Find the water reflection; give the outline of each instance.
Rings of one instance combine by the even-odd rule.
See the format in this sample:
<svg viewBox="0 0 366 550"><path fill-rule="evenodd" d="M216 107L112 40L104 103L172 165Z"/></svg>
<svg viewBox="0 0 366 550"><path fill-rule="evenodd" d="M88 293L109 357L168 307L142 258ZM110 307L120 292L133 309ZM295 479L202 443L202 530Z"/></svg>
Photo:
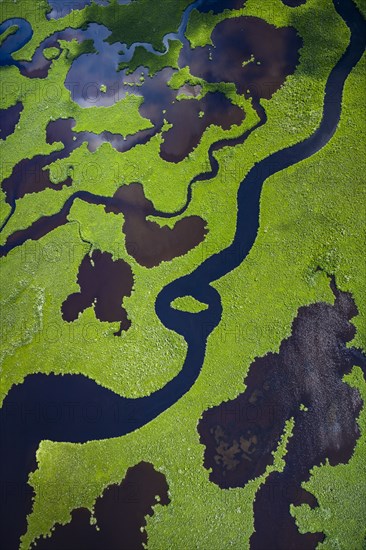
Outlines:
<svg viewBox="0 0 366 550"><path fill-rule="evenodd" d="M69 14L73 10L82 10L85 6L90 5L93 1L94 3L104 7L109 5L109 0L67 0L66 2L63 0L48 0L48 3L51 8L51 11L47 13L47 19L59 19ZM125 5L131 2L133 0L116 0L119 5Z"/></svg>
<svg viewBox="0 0 366 550"><path fill-rule="evenodd" d="M238 93L248 95L257 100L261 98L270 99L273 94L285 81L287 76L293 73L299 61L299 51L302 45L302 40L295 29L291 27L277 28L263 20L253 17L243 17L222 20L214 29L212 33L213 46L198 47L192 50L187 43L183 47L179 60L180 66L189 66L192 74L210 82L227 82L235 83Z"/></svg>

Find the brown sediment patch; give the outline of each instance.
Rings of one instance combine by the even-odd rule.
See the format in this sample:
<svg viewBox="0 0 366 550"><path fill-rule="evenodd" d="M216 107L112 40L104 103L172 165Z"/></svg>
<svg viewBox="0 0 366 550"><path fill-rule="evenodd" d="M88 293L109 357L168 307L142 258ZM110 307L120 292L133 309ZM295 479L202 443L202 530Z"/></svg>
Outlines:
<svg viewBox="0 0 366 550"><path fill-rule="evenodd" d="M163 133L164 142L162 144L160 150L160 154L163 159L172 162L180 162L198 145L205 130L211 125L221 126L225 130L229 129L233 125L240 125L244 118L244 111L235 105L220 92L208 93L208 94L200 100L187 99L175 102L167 107L165 117L167 121L174 125L168 131Z"/></svg>
<svg viewBox="0 0 366 550"><path fill-rule="evenodd" d="M214 29L211 36L214 46L198 47L192 50L186 44L181 52L179 62L180 67L189 65L191 73L204 79L209 82L235 82L239 94L248 94L257 100L261 98L270 99L273 94L284 82L287 76L293 73L299 61L299 51L302 45L302 40L293 27L278 28L257 17L242 17L227 19L219 23Z"/></svg>
<svg viewBox="0 0 366 550"><path fill-rule="evenodd" d="M244 486L248 481L264 473L267 466L273 463L272 452L276 449L287 419L295 417L295 425L293 435L289 441L284 472L280 474L270 474L268 484L274 483L280 486L280 497L268 503L270 488L265 485L260 489L254 506L256 531L251 540L252 548L312 548L315 539L300 535L289 512L289 506L296 497L301 500L301 482L309 478L309 469L328 460L331 464L346 463L352 455L359 433L359 428L356 420L362 404L359 392L341 380L353 365L352 355L345 345L355 336L355 329L349 320L358 313L351 294L338 291L332 281L335 304L318 303L300 308L292 326L292 335L282 342L278 354L269 354L254 361L245 380L246 390L235 399L208 410L203 415L198 427L201 443L205 445L204 466L212 469L209 479L223 488Z"/></svg>
<svg viewBox="0 0 366 550"><path fill-rule="evenodd" d="M178 221L171 230L169 227L161 227L155 222L150 221L145 218L156 213L153 204L145 197L143 188L140 183L134 183L120 187L114 195L115 206L106 206L106 212L123 213L125 220L122 229L126 236L126 250L139 264L149 268L159 265L163 261L169 261L178 256L182 256L202 242L207 234L206 222L198 216L189 216Z"/></svg>
<svg viewBox="0 0 366 550"><path fill-rule="evenodd" d="M121 484L109 486L97 500L94 509L94 513L99 530L94 525L90 525L90 512L85 509L77 509L72 512L72 522L65 526L56 526L51 538L41 539L35 544L35 550L120 550L124 548L131 550L141 550L147 542L147 534L144 528L146 524L145 516L154 514L153 506L157 504L165 506L169 505L168 486L164 474L157 472L150 463L142 462L128 470L125 478Z"/></svg>
<svg viewBox="0 0 366 550"><path fill-rule="evenodd" d="M122 259L113 261L111 254L96 250L90 255L85 256L80 266L77 279L80 288L80 292L72 294L62 303L62 316L64 320L70 322L76 320L81 312L94 304L95 314L100 321L115 322L120 322L120 329L115 335L120 335L122 330L127 331L131 324L122 305L123 298L131 295L134 281L131 267Z"/></svg>
<svg viewBox="0 0 366 550"><path fill-rule="evenodd" d="M5 140L8 136L14 132L15 128L19 121L21 113L23 109L23 104L19 101L14 105L6 109L0 109L0 139Z"/></svg>

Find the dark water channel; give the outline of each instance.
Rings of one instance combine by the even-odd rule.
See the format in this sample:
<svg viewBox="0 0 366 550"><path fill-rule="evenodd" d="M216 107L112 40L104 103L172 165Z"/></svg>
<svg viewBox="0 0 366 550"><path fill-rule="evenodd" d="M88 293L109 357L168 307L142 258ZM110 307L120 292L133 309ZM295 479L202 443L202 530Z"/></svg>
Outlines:
<svg viewBox="0 0 366 550"><path fill-rule="evenodd" d="M156 215L156 211L151 201L146 199L142 185L136 183L120 187L112 198L96 195L86 191L78 191L68 198L61 210L56 214L41 217L25 230L19 230L10 235L5 244L0 247L0 257L6 256L9 251L29 240L38 240L56 228L65 225L68 221L67 217L75 200L80 199L90 204L101 204L105 205L107 213L122 213L124 217L124 222L121 228L126 238L126 248L129 254L141 265L150 268L158 265L163 261L168 261L185 254L203 241L207 233L206 223L200 216L188 216L176 222L172 229L167 226L160 227L158 223L145 219L150 215Z"/></svg>
<svg viewBox="0 0 366 550"><path fill-rule="evenodd" d="M24 158L14 167L10 176L4 179L1 185L6 197L6 201L11 207L11 211L1 226L0 231L6 226L16 209L16 201L28 194L41 192L48 188L58 191L64 187L72 185L72 179L70 175L62 182L55 184L51 183L48 166L56 161L68 157L71 152L82 145L86 141L91 152L95 151L102 143L109 142L120 152L127 151L136 145L146 143L156 132L155 128L139 132L127 138L108 132L103 132L97 135L91 132L72 132L76 121L71 119L60 119L50 122L46 130L46 139L49 144L61 142L65 147L48 155L36 155L30 159ZM9 112L11 108L6 110L7 121L14 115ZM40 219L35 225L40 228ZM55 222L54 228L58 226L60 222ZM44 229L49 232L51 225ZM29 238L36 238L30 229L32 234ZM62 215L57 217L61 219Z"/></svg>
<svg viewBox="0 0 366 550"><path fill-rule="evenodd" d="M17 65L18 63L13 59L12 54L20 49L29 42L33 35L33 30L31 24L23 18L10 18L0 24L0 35L1 35L10 28L15 26L17 28L16 32L10 35L5 39L0 48L0 66L11 65Z"/></svg>
<svg viewBox="0 0 366 550"><path fill-rule="evenodd" d="M306 0L282 0L283 4L290 7L294 8L304 4L306 3Z"/></svg>
<svg viewBox="0 0 366 550"><path fill-rule="evenodd" d="M144 101L140 108L141 115L150 119L154 127L127 137L106 132L97 135L90 132L72 132L74 121L70 119L51 122L47 129L47 142L63 141L64 149L47 156L38 155L30 159L24 159L15 167L11 176L2 183L12 210L2 229L14 213L17 199L30 192L37 192L49 187L57 190L72 183L71 177L55 187L50 181L48 171L43 169L46 165L67 156L84 141L88 142L89 151L94 151L104 142L109 142L118 152L124 152L138 144L144 144L161 129L164 119L173 124L172 128L163 133L163 141L160 152L162 158L170 162L178 162L184 159L198 144L206 128L212 124L228 129L233 125L238 125L243 121L244 113L219 92L209 93L200 100L189 99L176 101L176 91L171 89L167 84L173 73L172 69L166 68L144 81L143 85L130 88L133 92L143 96ZM223 147L241 143L267 119L259 101L261 97L268 99L283 83L288 75L293 72L299 59L299 52L302 42L294 29L278 29L256 18L239 17L219 24L213 35L215 46L214 59L210 59L210 48L198 48L191 50L186 39L180 58L181 67L190 64L193 75L203 77L210 82L235 82L239 92L252 96L253 105L259 116L259 123L238 138L216 141L208 151L211 169L208 173L200 174L190 182L186 205L178 212L168 214L160 212L162 216L171 217L184 212L190 202L192 183L215 177L219 167L213 153ZM94 40L94 45L99 53L83 55L74 61L66 83L74 99L86 107L94 103L88 92L84 98L84 91L92 85L95 92L102 81L108 84L109 93L96 95L95 101L99 100L99 95L105 96L101 104L106 105L114 102L115 84L109 85L116 76L118 44L110 45L104 41L110 32L104 27L93 23L85 31L68 29L62 33L79 33L78 39L86 38ZM60 33L51 39L56 43ZM40 46L35 55L42 54ZM129 82L136 80L133 74ZM182 26L177 34L182 35ZM253 52L255 56L255 64L252 58Z"/></svg>
<svg viewBox="0 0 366 550"><path fill-rule="evenodd" d="M34 466L34 452L41 440L48 439L55 441L83 442L122 436L148 423L179 400L191 387L199 375L204 359L207 338L220 321L222 307L219 293L209 284L236 268L246 258L256 238L259 222L260 195L263 183L270 176L316 153L330 140L336 130L340 118L342 93L346 79L363 54L365 46L365 22L352 0L334 0L335 8L350 28L352 36L348 48L329 76L327 83L321 124L311 137L300 143L271 155L256 165L245 177L238 190L238 214L235 238L228 248L208 258L193 272L176 280L163 288L156 301L156 313L165 326L183 336L187 343L187 354L182 368L178 375L162 388L147 397L135 399L123 398L82 376L30 375L24 383L13 387L7 396L0 414L0 422L3 450L1 457L1 475L2 483L1 516L3 520L0 534L2 542L8 550L18 548L19 535L26 529L25 514L30 510L29 488L26 484L29 472ZM207 310L194 314L176 310L169 305L175 298L189 294L209 306ZM294 442L289 450L294 462L286 467L296 475L301 469L301 461L297 464L297 451ZM25 241L27 236L7 243L4 253ZM89 195L89 201L107 205L111 199ZM77 194L67 200L67 207L58 216L63 217ZM40 224L37 231L44 234L48 230ZM300 446L301 433L293 440ZM299 419L306 424L305 412Z"/></svg>

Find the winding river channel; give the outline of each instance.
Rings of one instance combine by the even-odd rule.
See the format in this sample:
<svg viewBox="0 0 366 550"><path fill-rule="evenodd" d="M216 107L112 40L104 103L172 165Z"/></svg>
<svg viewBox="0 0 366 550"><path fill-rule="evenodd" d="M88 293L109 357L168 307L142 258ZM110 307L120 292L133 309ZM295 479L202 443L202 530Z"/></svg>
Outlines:
<svg viewBox="0 0 366 550"><path fill-rule="evenodd" d="M255 241L259 225L260 199L262 187L267 178L317 153L329 142L336 130L340 119L344 84L353 67L358 63L365 49L365 21L352 0L333 0L336 10L350 28L351 38L347 49L330 74L326 86L321 124L312 136L300 143L272 154L254 166L240 184L237 200L238 204L237 224L234 240L228 248L208 258L191 273L170 283L158 295L155 306L157 315L165 327L183 336L187 345L186 357L180 373L161 389L146 397L134 399L124 398L80 375L32 375L27 377L24 383L13 387L5 399L0 415L3 445L1 456L2 479L7 481L8 488L1 509L2 525L0 534L2 542L8 550L18 548L20 534L26 529L25 517L30 510L29 491L26 487L29 472L35 467L34 456L40 441L46 439L54 441L83 442L123 436L147 424L177 402L195 383L203 364L207 340L211 332L220 322L222 310L220 295L210 284L239 266L247 256ZM206 310L199 313L190 313L176 310L170 306L175 298L190 295L209 306ZM212 171L216 169L213 148L210 152ZM203 176L196 179L207 179Z"/></svg>

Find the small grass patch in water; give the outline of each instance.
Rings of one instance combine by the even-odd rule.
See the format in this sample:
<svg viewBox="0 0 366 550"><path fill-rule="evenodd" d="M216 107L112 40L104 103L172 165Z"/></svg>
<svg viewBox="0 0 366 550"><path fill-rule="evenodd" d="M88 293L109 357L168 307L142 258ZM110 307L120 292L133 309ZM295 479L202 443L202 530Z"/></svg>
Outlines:
<svg viewBox="0 0 366 550"><path fill-rule="evenodd" d="M208 309L208 306L195 299L193 296L186 296L180 297L175 299L172 303L172 307L180 311L184 311L192 313L198 313L207 309Z"/></svg>

